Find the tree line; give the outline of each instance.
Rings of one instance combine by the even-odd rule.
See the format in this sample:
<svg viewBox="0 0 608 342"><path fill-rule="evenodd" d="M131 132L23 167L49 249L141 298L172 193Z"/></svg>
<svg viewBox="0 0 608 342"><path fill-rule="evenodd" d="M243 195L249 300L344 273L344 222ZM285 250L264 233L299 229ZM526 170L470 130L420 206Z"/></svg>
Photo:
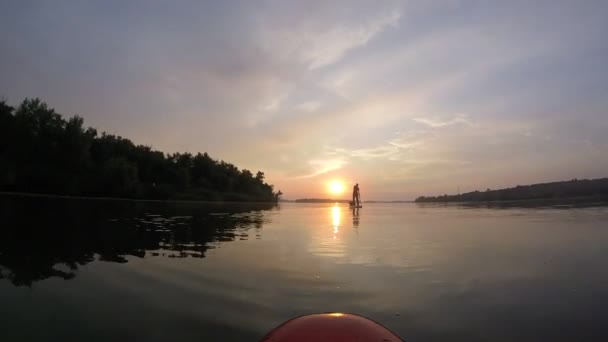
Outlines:
<svg viewBox="0 0 608 342"><path fill-rule="evenodd" d="M570 198L608 199L608 178L601 178L603 179L581 180L575 179L568 181L546 183L529 185L523 186L519 185L515 187L497 190L476 191L455 195L429 196L423 196L419 197L414 201L419 203L432 202L481 202L498 201L559 199Z"/></svg>
<svg viewBox="0 0 608 342"><path fill-rule="evenodd" d="M273 186L265 182L265 176L262 171L252 172L246 169L241 170L233 164L213 159L206 153L179 153L167 154L154 150L149 146L137 145L128 139L84 126L84 118L77 116L65 118L39 99L26 99L16 108L8 105L5 100L0 101L0 191L51 194L148 199L206 200L217 201L277 201L281 191L274 192Z"/></svg>

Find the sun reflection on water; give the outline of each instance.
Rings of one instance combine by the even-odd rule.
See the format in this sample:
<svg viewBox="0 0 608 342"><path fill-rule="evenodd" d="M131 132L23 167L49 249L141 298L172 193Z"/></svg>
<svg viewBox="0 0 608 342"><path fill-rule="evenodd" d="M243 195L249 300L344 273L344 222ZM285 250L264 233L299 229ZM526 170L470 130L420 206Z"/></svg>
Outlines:
<svg viewBox="0 0 608 342"><path fill-rule="evenodd" d="M344 221L344 209L338 202L336 204L322 208L323 213L315 223L318 229L312 229L310 251L313 255L339 258L343 258L345 254L346 243L345 238Z"/></svg>
<svg viewBox="0 0 608 342"><path fill-rule="evenodd" d="M340 209L336 204L332 209L332 217L333 229L334 237L335 239L335 234L339 233L339 229L341 222L341 214Z"/></svg>

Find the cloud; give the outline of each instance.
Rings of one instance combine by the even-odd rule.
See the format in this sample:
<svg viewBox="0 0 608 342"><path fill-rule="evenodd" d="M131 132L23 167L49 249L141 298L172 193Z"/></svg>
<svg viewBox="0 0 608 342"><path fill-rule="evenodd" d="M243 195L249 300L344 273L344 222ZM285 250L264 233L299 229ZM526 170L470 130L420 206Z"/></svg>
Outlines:
<svg viewBox="0 0 608 342"><path fill-rule="evenodd" d="M314 171L310 173L295 178L310 178L314 177L333 171L340 169L348 163L345 159L316 159L314 160L310 160L308 163Z"/></svg>
<svg viewBox="0 0 608 342"><path fill-rule="evenodd" d="M339 27L323 32L317 34L307 35L303 37L303 58L308 64L308 68L312 70L333 64L340 60L349 50L365 45L375 36L391 26L395 26L401 16L400 12L395 11L388 15L377 18L366 24L353 27Z"/></svg>
<svg viewBox="0 0 608 342"><path fill-rule="evenodd" d="M359 159L365 161L377 161L381 160L392 161L398 161L402 160L402 155L406 152L411 152L423 145L427 140L432 139L432 135L424 131L412 131L407 133L401 134L395 138L386 140L384 143L373 147L353 149L341 148L334 148L327 152L328 155L339 155L344 156L350 159Z"/></svg>
<svg viewBox="0 0 608 342"><path fill-rule="evenodd" d="M347 69L331 74L321 81L321 85L322 87L339 96L345 98L349 97L353 90L353 81L356 71L351 69Z"/></svg>
<svg viewBox="0 0 608 342"><path fill-rule="evenodd" d="M392 139L387 142L388 144L399 148L402 150L411 150L417 148L419 148L426 143L434 138L435 135L431 132L426 130L411 130L406 132L400 133L402 132L397 133L397 137Z"/></svg>
<svg viewBox="0 0 608 342"><path fill-rule="evenodd" d="M313 112L317 110L322 107L322 103L318 101L310 101L302 103L301 103L293 107L296 109L299 110L306 112Z"/></svg>
<svg viewBox="0 0 608 342"><path fill-rule="evenodd" d="M279 107L280 103L282 99L281 97L277 97L279 98L272 99L268 104L264 105L261 109L264 111L276 111Z"/></svg>
<svg viewBox="0 0 608 342"><path fill-rule="evenodd" d="M352 150L348 152L351 157L357 158L361 158L367 160L378 158L388 159L392 156L394 156L399 153L400 149L398 147L391 145L384 145L376 147L361 149Z"/></svg>
<svg viewBox="0 0 608 342"><path fill-rule="evenodd" d="M398 9L393 9L386 13L382 13L365 17L355 16L356 19L337 22L329 18L324 22L301 23L293 22L284 23L278 27L265 28L260 30L260 39L264 49L285 60L296 60L304 64L309 71L323 68L338 62L351 50L364 46L372 39L390 27L395 27L402 15ZM301 17L294 20L301 20ZM322 11L327 9L318 9Z"/></svg>
<svg viewBox="0 0 608 342"><path fill-rule="evenodd" d="M469 126L475 126L472 122L468 120L466 115L462 114L458 114L454 118L446 120L427 118L419 117L411 119L416 122L421 123L433 128L439 128L459 124L463 124Z"/></svg>

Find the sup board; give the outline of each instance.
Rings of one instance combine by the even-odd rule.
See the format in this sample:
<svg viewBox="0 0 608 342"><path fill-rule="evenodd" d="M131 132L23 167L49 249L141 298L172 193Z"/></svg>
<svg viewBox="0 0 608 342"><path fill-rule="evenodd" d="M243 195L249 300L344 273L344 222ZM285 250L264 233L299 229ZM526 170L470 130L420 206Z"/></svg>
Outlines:
<svg viewBox="0 0 608 342"><path fill-rule="evenodd" d="M302 316L292 319L280 325L267 334L260 342L297 342L304 341L327 342L375 342L379 341L392 342L404 342L401 338L380 324L365 317L353 314L335 313L325 313Z"/></svg>
<svg viewBox="0 0 608 342"><path fill-rule="evenodd" d="M362 206L351 206L349 207L354 209L355 208L362 208Z"/></svg>

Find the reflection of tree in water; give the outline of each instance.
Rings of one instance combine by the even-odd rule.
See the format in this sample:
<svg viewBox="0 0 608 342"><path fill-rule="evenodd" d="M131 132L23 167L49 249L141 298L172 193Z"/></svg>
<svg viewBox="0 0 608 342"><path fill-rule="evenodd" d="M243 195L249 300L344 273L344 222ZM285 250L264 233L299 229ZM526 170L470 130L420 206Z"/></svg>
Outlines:
<svg viewBox="0 0 608 342"><path fill-rule="evenodd" d="M79 265L84 265L95 260L124 263L128 261L127 256L145 257L162 256L175 258L194 257L203 258L207 250L223 242L249 238L249 230L253 228L258 239L265 220L263 210L272 208L274 204L206 204L184 203L160 203L120 201L74 200L25 197L0 197L0 278L6 278L17 286L24 285L31 286L33 282L52 277L72 279Z"/></svg>

